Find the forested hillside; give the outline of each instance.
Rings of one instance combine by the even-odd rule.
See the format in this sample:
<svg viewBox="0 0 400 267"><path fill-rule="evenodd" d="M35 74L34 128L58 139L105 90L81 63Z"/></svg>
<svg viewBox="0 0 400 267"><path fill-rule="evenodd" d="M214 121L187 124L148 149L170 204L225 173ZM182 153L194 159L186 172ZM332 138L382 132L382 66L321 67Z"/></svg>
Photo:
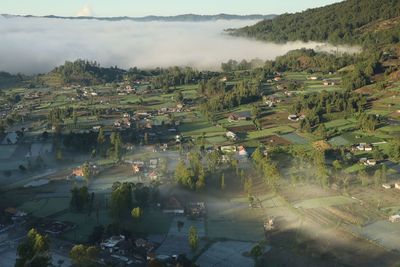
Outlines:
<svg viewBox="0 0 400 267"><path fill-rule="evenodd" d="M400 16L400 1L396 0L348 0L343 2L314 9L310 9L300 13L282 15L272 20L265 20L254 25L231 31L232 35L237 35L251 37L263 40L282 42L299 40L306 41L328 41L332 43L343 43L360 44L367 46L374 44L382 44L395 43L399 41L400 31L400 24L391 22L390 27L371 27L372 30L366 31L370 26L379 22L392 19Z"/></svg>
<svg viewBox="0 0 400 267"><path fill-rule="evenodd" d="M78 60L74 62L67 61L64 65L55 68L50 74L56 74L60 76L62 83L67 84L72 84L74 83L88 85L93 85L122 80L123 75L126 71L120 69L116 67L106 68L101 67L97 62L93 62L82 60Z"/></svg>

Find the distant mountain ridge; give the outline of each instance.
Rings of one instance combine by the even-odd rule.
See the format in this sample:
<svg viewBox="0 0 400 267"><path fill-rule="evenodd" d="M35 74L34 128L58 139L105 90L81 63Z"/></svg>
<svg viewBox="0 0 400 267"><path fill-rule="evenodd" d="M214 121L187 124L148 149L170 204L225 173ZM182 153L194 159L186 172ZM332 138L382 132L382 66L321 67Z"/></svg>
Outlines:
<svg viewBox="0 0 400 267"><path fill-rule="evenodd" d="M221 13L216 15L208 15L186 14L179 15L173 16L155 16L153 15L141 17L131 17L127 16L115 17L89 17L79 16L81 17L73 16L61 16L49 15L45 16L23 15L19 15L1 14L0 16L7 18L21 17L26 18L41 18L58 19L81 20L85 19L86 20L116 21L127 21L149 22L154 21L177 22L200 22L204 21L227 20L270 20L278 16L273 14L268 15L254 14L247 15L243 15L225 14Z"/></svg>

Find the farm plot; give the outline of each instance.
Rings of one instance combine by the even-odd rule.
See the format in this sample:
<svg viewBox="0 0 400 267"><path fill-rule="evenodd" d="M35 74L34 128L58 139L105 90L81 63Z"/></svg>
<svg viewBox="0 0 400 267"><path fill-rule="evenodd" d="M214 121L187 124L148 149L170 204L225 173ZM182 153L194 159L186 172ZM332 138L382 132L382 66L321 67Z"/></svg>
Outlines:
<svg viewBox="0 0 400 267"><path fill-rule="evenodd" d="M179 128L179 130L185 135L189 135L187 136L205 133L223 133L225 132L223 128L214 126L207 122L203 121L198 121L200 122L183 123Z"/></svg>
<svg viewBox="0 0 400 267"><path fill-rule="evenodd" d="M266 217L265 208L255 208L253 209L249 208L247 200L232 201L223 200L216 202L207 203L208 211L208 218L207 222L208 230L208 238L225 238L234 240L249 241L259 241L264 239L263 223Z"/></svg>
<svg viewBox="0 0 400 267"><path fill-rule="evenodd" d="M287 119L288 117L288 113L284 112L277 112L264 117L260 119L260 121L262 125L263 128L271 127L279 125L283 124L281 123L285 121L291 122Z"/></svg>
<svg viewBox="0 0 400 267"><path fill-rule="evenodd" d="M0 160L9 159L14 153L18 146L16 145L0 145Z"/></svg>
<svg viewBox="0 0 400 267"><path fill-rule="evenodd" d="M347 139L342 136L337 136L332 138L327 142L334 146L345 146L350 144L350 143Z"/></svg>
<svg viewBox="0 0 400 267"><path fill-rule="evenodd" d="M399 134L400 132L400 125L388 125L390 126L385 126L378 129L378 131L383 133L391 135L392 134Z"/></svg>
<svg viewBox="0 0 400 267"><path fill-rule="evenodd" d="M200 220L189 220L184 217L175 217L171 225L168 233L166 238L161 245L156 251L158 254L165 255L177 255L183 253L190 256L192 252L188 242L188 235L190 227L192 226L196 227L200 240L199 249L206 244L201 239L205 237L205 228L204 221ZM179 221L183 222L183 227L179 230L177 226L178 222Z"/></svg>
<svg viewBox="0 0 400 267"><path fill-rule="evenodd" d="M339 130L344 130L350 128L355 126L353 125L356 125L355 121L350 120L346 119L336 119L338 120L333 120L326 123L325 122L325 127L329 129L333 128L337 128Z"/></svg>
<svg viewBox="0 0 400 267"><path fill-rule="evenodd" d="M353 199L348 197L342 196L329 196L331 197L326 197L310 199L305 200L294 203L293 206L296 208L310 209L314 208L318 208L335 206L344 205L356 202L357 201Z"/></svg>
<svg viewBox="0 0 400 267"><path fill-rule="evenodd" d="M248 242L228 241L224 242L216 242L200 256L196 262L198 266L207 267L215 266L222 267L240 267L253 266L254 262L252 258L243 256L243 253L251 251L249 250L256 244Z"/></svg>
<svg viewBox="0 0 400 267"><path fill-rule="evenodd" d="M255 139L276 134L281 135L281 134L285 134L293 132L295 130L291 127L286 125L281 125L283 126L280 126L264 129L260 131L256 131L250 132L248 134L248 138L251 139Z"/></svg>
<svg viewBox="0 0 400 267"><path fill-rule="evenodd" d="M265 145L270 146L288 145L289 145L292 143L289 141L288 140L276 135L271 135L273 136L262 137L264 138L260 138L256 141L258 141Z"/></svg>
<svg viewBox="0 0 400 267"><path fill-rule="evenodd" d="M177 227L176 224L171 226L172 220L173 222L173 217L158 210L145 210L139 221L128 220L122 223L125 229L130 229L132 232L144 234L159 235L165 235L169 231L170 227Z"/></svg>
<svg viewBox="0 0 400 267"><path fill-rule="evenodd" d="M75 213L69 212L59 216L55 218L57 220L70 222L74 223L79 226L73 230L62 235L62 237L69 241L78 243L87 242L88 237L92 232L94 227L100 224L105 225L110 224L112 221L109 215L109 210L99 210L98 222L94 211L90 217L87 213Z"/></svg>
<svg viewBox="0 0 400 267"><path fill-rule="evenodd" d="M337 146L341 146L353 144L364 143L377 143L382 141L383 140L375 136L371 136L365 135L361 132L348 132L330 139L328 142L332 145Z"/></svg>
<svg viewBox="0 0 400 267"><path fill-rule="evenodd" d="M383 220L381 220L368 225L361 228L357 227L353 227L353 231L370 240L378 243L388 249L399 250L400 248L400 243L398 242L398 238L400 234L400 223L393 223Z"/></svg>
<svg viewBox="0 0 400 267"><path fill-rule="evenodd" d="M281 135L281 137L287 140L288 140L288 142L296 144L308 144L309 142L309 141L295 133L289 133L287 134Z"/></svg>
<svg viewBox="0 0 400 267"><path fill-rule="evenodd" d="M248 125L238 126L234 126L228 127L228 130L233 132L236 133L246 133L251 131L255 131L256 130L256 126L255 128L254 124L250 124Z"/></svg>

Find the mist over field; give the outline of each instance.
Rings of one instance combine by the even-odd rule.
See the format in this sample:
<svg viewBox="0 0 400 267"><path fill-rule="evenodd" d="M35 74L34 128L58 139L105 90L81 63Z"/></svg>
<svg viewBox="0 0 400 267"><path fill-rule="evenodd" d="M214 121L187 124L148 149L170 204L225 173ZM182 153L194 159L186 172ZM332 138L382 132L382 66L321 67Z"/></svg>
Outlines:
<svg viewBox="0 0 400 267"><path fill-rule="evenodd" d="M223 35L223 29L234 28L252 24L256 21L231 21L189 22L145 22L119 21L115 22L91 20L78 20L16 17L6 18L0 16L0 71L15 73L20 72L30 74L46 72L68 60L74 60L79 58L98 61L102 66L116 66L126 68L136 66L142 68L177 66L190 66L200 69L208 69L215 70L219 69L221 63L233 59L238 60L259 58L265 60L274 58L296 48L315 48L321 44L314 43L302 43L274 44ZM332 50L332 47L324 46L323 50Z"/></svg>

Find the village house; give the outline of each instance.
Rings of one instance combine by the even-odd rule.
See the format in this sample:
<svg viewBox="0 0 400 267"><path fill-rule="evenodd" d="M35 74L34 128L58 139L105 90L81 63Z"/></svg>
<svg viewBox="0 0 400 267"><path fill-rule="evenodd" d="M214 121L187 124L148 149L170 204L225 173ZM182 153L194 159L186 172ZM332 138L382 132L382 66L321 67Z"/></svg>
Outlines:
<svg viewBox="0 0 400 267"><path fill-rule="evenodd" d="M288 120L296 122L300 120L299 116L295 114L291 114L288 116Z"/></svg>
<svg viewBox="0 0 400 267"><path fill-rule="evenodd" d="M144 163L142 162L134 162L132 165L132 169L134 174L140 173L140 172L144 171Z"/></svg>
<svg viewBox="0 0 400 267"><path fill-rule="evenodd" d="M239 156L246 157L248 157L248 153L245 147L243 146L238 146L238 152Z"/></svg>
<svg viewBox="0 0 400 267"><path fill-rule="evenodd" d="M205 203L203 202L197 202L195 203L189 203L187 207L187 214L192 217L202 217L206 215Z"/></svg>
<svg viewBox="0 0 400 267"><path fill-rule="evenodd" d="M400 182L395 182L394 186L396 189L400 189Z"/></svg>
<svg viewBox="0 0 400 267"><path fill-rule="evenodd" d="M106 240L102 242L101 241L100 248L111 253L115 252L119 250L119 245L125 240L125 236L124 235L120 235L118 236L113 236Z"/></svg>
<svg viewBox="0 0 400 267"><path fill-rule="evenodd" d="M286 97L291 97L293 94L293 92L286 90L284 91L284 95L288 96Z"/></svg>
<svg viewBox="0 0 400 267"><path fill-rule="evenodd" d="M392 184L391 184L386 183L382 184L382 187L386 189L390 189L394 187L394 185Z"/></svg>
<svg viewBox="0 0 400 267"><path fill-rule="evenodd" d="M158 180L158 173L155 171L150 171L152 172L148 173L148 177L151 181L155 181Z"/></svg>
<svg viewBox="0 0 400 267"><path fill-rule="evenodd" d="M227 132L226 132L225 136L229 139L234 140L232 141L236 141L238 137L237 136L234 132L230 131L229 131Z"/></svg>
<svg viewBox="0 0 400 267"><path fill-rule="evenodd" d="M221 152L226 153L231 153L236 152L236 146L221 146L220 148Z"/></svg>
<svg viewBox="0 0 400 267"><path fill-rule="evenodd" d="M9 207L4 210L5 214L6 214L11 217L11 219L14 223L23 221L27 216L28 214L25 212L18 210L15 208Z"/></svg>
<svg viewBox="0 0 400 267"><path fill-rule="evenodd" d="M83 167L81 166L78 167L72 170L72 176L73 176L77 179L83 179L84 177ZM94 163L89 163L89 168L90 176L97 176L99 173L99 169L98 171L97 165L93 164Z"/></svg>
<svg viewBox="0 0 400 267"><path fill-rule="evenodd" d="M158 165L158 159L150 159L149 162L149 167L152 169L156 169Z"/></svg>
<svg viewBox="0 0 400 267"><path fill-rule="evenodd" d="M356 146L356 149L360 151L372 151L373 149L374 148L370 145L366 143L360 143L360 144Z"/></svg>
<svg viewBox="0 0 400 267"><path fill-rule="evenodd" d="M180 215L184 214L184 208L180 202L176 197L172 196L170 196L166 201L164 205L163 211L164 213Z"/></svg>
<svg viewBox="0 0 400 267"><path fill-rule="evenodd" d="M392 215L389 217L389 221L393 223L400 222L400 215L398 214L394 215Z"/></svg>
<svg viewBox="0 0 400 267"><path fill-rule="evenodd" d="M377 161L374 159L367 159L365 163L364 161L364 165L369 166L373 166L377 165Z"/></svg>
<svg viewBox="0 0 400 267"><path fill-rule="evenodd" d="M222 155L221 158L221 162L224 163L228 163L230 161L230 157L227 155Z"/></svg>
<svg viewBox="0 0 400 267"><path fill-rule="evenodd" d="M306 80L315 80L313 81L320 79L316 76L311 76L306 78L308 79Z"/></svg>
<svg viewBox="0 0 400 267"><path fill-rule="evenodd" d="M249 111L242 111L244 112L239 112L233 113L229 115L228 120L230 122L241 121L246 120L250 120L251 118L251 112Z"/></svg>

